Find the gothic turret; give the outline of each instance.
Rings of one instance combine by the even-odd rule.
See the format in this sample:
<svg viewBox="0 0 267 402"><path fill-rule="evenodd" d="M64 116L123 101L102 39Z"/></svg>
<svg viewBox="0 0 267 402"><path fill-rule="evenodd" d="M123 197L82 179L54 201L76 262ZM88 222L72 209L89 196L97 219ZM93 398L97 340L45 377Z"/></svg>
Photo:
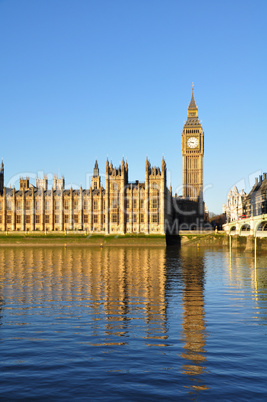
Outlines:
<svg viewBox="0 0 267 402"><path fill-rule="evenodd" d="M164 157L162 157L161 169L162 173L166 172L166 163Z"/></svg>
<svg viewBox="0 0 267 402"><path fill-rule="evenodd" d="M37 173L36 182L36 188L40 189L42 188L46 191L48 188L48 181L47 176L44 176L44 177L42 180L38 175Z"/></svg>
<svg viewBox="0 0 267 402"><path fill-rule="evenodd" d="M92 183L92 187L95 191L95 189L100 189L101 180L100 180L98 164L97 160L96 159L94 168L93 172ZM107 163L108 165L108 160Z"/></svg>
<svg viewBox="0 0 267 402"><path fill-rule="evenodd" d="M55 174L54 176L52 189L54 190L58 190L60 191L65 189L65 180L63 174L59 179Z"/></svg>
<svg viewBox="0 0 267 402"><path fill-rule="evenodd" d="M99 172L98 163L96 159L95 163L93 175L93 177L98 177L99 176Z"/></svg>

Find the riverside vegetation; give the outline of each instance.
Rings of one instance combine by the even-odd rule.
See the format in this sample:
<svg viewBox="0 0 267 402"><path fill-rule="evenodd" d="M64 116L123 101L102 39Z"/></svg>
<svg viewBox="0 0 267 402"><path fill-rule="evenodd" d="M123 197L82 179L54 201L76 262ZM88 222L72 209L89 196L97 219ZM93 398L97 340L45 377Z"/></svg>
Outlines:
<svg viewBox="0 0 267 402"><path fill-rule="evenodd" d="M65 246L97 246L101 247L112 246L143 246L164 247L166 243L165 235L153 234L148 235L142 234L109 235L97 234L89 235L83 232L65 232L55 233L47 232L46 234L41 232L2 232L0 235L0 246L14 246L35 245L42 246L46 245ZM180 244L183 246L208 247L229 247L229 236L224 232L210 232L196 233L190 232L186 233L184 232L180 234ZM242 249L246 251L250 251L254 249L255 239L253 236L231 236L231 248ZM257 238L257 248L262 251L267 251L267 238Z"/></svg>

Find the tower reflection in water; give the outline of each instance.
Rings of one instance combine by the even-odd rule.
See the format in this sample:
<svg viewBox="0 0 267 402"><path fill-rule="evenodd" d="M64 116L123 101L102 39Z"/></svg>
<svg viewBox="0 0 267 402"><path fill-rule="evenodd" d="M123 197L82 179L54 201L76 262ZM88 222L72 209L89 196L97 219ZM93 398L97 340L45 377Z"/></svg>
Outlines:
<svg viewBox="0 0 267 402"><path fill-rule="evenodd" d="M204 261L204 250L195 248L184 248L179 250L170 248L166 250L167 282L177 287L180 283L181 288L180 291L182 295L181 299L182 319L181 324L182 328L179 341L183 344L181 355L182 361L181 372L189 378L186 387L193 391L210 389L202 380L203 376L206 372L206 349L205 351L206 339L205 306L204 299L205 268Z"/></svg>
<svg viewBox="0 0 267 402"><path fill-rule="evenodd" d="M50 320L80 318L75 323L75 336L88 334L88 344L95 347L128 345L142 339L146 346L160 347L171 346L178 349L182 346L183 350L178 359L174 360L174 369L181 371L190 380L186 382L191 390L208 389L200 380L205 371L205 351L206 333L204 303L204 260L203 253L197 250L193 252L189 249L179 250L175 249L138 247L91 249L79 247L15 248L0 249L0 279L2 286L2 296L4 301L6 295L12 303L12 299L25 307L19 310L24 317L24 323L27 324L27 311L36 306L35 313L47 316L49 309ZM173 317L168 317L168 305L173 302L174 292L177 296L177 286L180 290L175 308L178 312L177 322L173 322ZM180 339L178 333L176 338L170 337L168 327L182 327Z"/></svg>
<svg viewBox="0 0 267 402"><path fill-rule="evenodd" d="M204 306L204 260L203 251L199 250L192 255L192 250L188 249L184 249L181 255L183 283L184 284L183 295L183 324L182 339L185 343L184 347L185 351L181 355L186 361L183 366L183 373L199 379L198 375L203 374L206 368L205 365L206 358L205 354L206 334L205 313ZM193 388L202 389L208 389L208 387L203 384L197 382L192 385Z"/></svg>

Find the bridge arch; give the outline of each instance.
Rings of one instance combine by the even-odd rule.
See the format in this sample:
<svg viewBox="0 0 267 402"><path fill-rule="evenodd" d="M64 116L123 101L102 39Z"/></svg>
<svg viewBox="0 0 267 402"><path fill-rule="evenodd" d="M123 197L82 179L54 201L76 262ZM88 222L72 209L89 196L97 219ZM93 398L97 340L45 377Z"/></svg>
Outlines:
<svg viewBox="0 0 267 402"><path fill-rule="evenodd" d="M245 222L246 223L241 224L239 230L239 234L240 236L242 232L247 232L251 230L251 228L250 224Z"/></svg>
<svg viewBox="0 0 267 402"><path fill-rule="evenodd" d="M230 227L229 230L229 235L233 234L232 233L232 232L236 232L236 225L234 225Z"/></svg>
<svg viewBox="0 0 267 402"><path fill-rule="evenodd" d="M265 220L260 220L255 224L254 231L254 235L256 236L258 230L265 231L267 231L267 221Z"/></svg>

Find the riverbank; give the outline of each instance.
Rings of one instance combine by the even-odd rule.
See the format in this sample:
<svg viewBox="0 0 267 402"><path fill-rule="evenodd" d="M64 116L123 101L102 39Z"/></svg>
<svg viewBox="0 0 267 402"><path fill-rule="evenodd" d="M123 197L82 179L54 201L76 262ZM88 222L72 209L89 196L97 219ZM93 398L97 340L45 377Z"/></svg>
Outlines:
<svg viewBox="0 0 267 402"><path fill-rule="evenodd" d="M210 247L230 247L230 241L231 243L231 248L239 250L245 252L250 252L254 250L256 245L258 251L267 252L267 237L257 237L255 242L255 236L242 236L234 235L230 237L225 232L213 233L199 233L195 234L191 232L190 234L184 233L180 233L181 241L181 245L184 246Z"/></svg>
<svg viewBox="0 0 267 402"><path fill-rule="evenodd" d="M7 246L72 246L106 247L110 246L115 247L127 246L146 247L166 247L166 239L165 235L126 234L124 235L104 235L69 232L56 233L52 232L48 233L24 232L4 232L0 234L0 247ZM230 237L224 232L181 232L179 238L179 242L173 242L177 245L178 243L183 247L230 247ZM252 236L231 236L231 248L249 252L254 250L255 244L255 238ZM263 251L267 251L267 238L257 238L257 249Z"/></svg>
<svg viewBox="0 0 267 402"><path fill-rule="evenodd" d="M143 246L162 247L166 245L165 235L131 235L133 234L125 235L99 235L95 234L91 235L80 233L46 233L48 234L40 233L23 233L9 232L9 233L0 233L0 246L66 246L89 246L95 247L118 246Z"/></svg>
<svg viewBox="0 0 267 402"><path fill-rule="evenodd" d="M200 233L188 232L181 232L180 235L181 241L181 245L186 246L191 246L195 245L200 247L201 246L213 246L215 247L220 246L220 247L224 246L228 246L228 236L223 232L218 233L212 232L204 232Z"/></svg>

